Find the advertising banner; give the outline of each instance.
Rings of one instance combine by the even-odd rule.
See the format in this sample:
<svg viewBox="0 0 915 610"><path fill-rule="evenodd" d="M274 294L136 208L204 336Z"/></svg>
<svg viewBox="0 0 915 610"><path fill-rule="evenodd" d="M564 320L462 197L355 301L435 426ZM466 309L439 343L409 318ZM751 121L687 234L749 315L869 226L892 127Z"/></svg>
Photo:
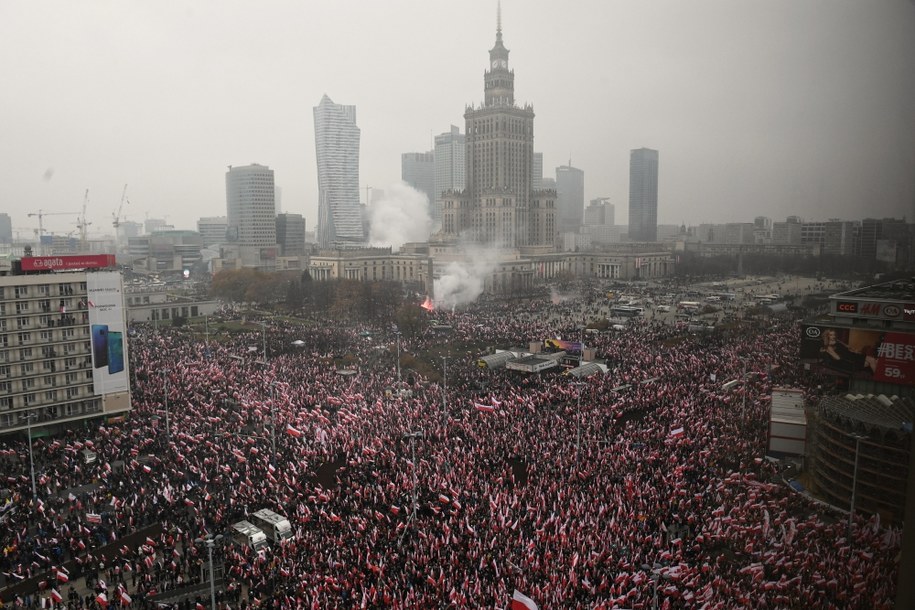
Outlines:
<svg viewBox="0 0 915 610"><path fill-rule="evenodd" d="M93 255L57 256L35 257L22 257L21 266L23 271L59 271L111 267L115 265L115 256L111 254Z"/></svg>
<svg viewBox="0 0 915 610"><path fill-rule="evenodd" d="M826 368L838 374L877 381L909 385L915 385L915 334L865 329L832 327L827 325L810 324L803 326L800 358L808 361L817 360Z"/></svg>
<svg viewBox="0 0 915 610"><path fill-rule="evenodd" d="M129 388L127 369L126 335L121 276L116 272L96 272L87 274L87 295L92 353L93 386L95 395L102 395L117 392L126 392Z"/></svg>

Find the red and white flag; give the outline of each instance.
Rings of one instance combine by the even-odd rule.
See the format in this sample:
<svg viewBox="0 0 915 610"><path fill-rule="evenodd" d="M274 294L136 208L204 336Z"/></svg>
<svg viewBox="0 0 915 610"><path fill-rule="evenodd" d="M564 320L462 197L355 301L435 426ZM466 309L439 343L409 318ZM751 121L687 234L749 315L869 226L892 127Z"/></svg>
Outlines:
<svg viewBox="0 0 915 610"><path fill-rule="evenodd" d="M516 590L514 590L511 605L511 610L539 610L538 605L533 600Z"/></svg>
<svg viewBox="0 0 915 610"><path fill-rule="evenodd" d="M120 589L119 592L120 601L123 606L127 606L131 603L132 599L124 589Z"/></svg>
<svg viewBox="0 0 915 610"><path fill-rule="evenodd" d="M93 513L86 513L86 522L94 524L101 524L101 515Z"/></svg>
<svg viewBox="0 0 915 610"><path fill-rule="evenodd" d="M61 570L58 570L56 576L57 581L61 583L66 583L70 580L68 574Z"/></svg>
<svg viewBox="0 0 915 610"><path fill-rule="evenodd" d="M102 592L96 597L96 601L103 609L108 607L108 601L106 593Z"/></svg>
<svg viewBox="0 0 915 610"><path fill-rule="evenodd" d="M302 431L294 427L290 424L287 424L286 433L293 437L298 438L302 436Z"/></svg>
<svg viewBox="0 0 915 610"><path fill-rule="evenodd" d="M679 427L671 430L669 434L670 437L675 438L679 437L684 435L685 432L683 427Z"/></svg>
<svg viewBox="0 0 915 610"><path fill-rule="evenodd" d="M492 405L487 405L479 403L474 403L475 409L481 412L493 412L496 408Z"/></svg>
<svg viewBox="0 0 915 610"><path fill-rule="evenodd" d="M62 603L63 599L62 595L55 589L53 587L50 592L51 598L54 603Z"/></svg>

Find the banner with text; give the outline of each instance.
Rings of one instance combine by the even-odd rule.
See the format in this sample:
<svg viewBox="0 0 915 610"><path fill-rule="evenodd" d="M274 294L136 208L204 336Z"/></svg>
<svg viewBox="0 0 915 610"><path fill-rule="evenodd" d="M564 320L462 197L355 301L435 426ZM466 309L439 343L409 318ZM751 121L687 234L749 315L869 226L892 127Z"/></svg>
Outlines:
<svg viewBox="0 0 915 610"><path fill-rule="evenodd" d="M116 272L95 272L87 274L87 295L92 353L93 386L95 395L102 395L117 392L126 392L129 388L127 369L126 331L123 304L123 288L120 274Z"/></svg>
<svg viewBox="0 0 915 610"><path fill-rule="evenodd" d="M877 381L909 385L915 385L915 334L852 328L842 328L816 324L808 324L803 327L800 358L808 361L817 360L826 368L840 374Z"/></svg>

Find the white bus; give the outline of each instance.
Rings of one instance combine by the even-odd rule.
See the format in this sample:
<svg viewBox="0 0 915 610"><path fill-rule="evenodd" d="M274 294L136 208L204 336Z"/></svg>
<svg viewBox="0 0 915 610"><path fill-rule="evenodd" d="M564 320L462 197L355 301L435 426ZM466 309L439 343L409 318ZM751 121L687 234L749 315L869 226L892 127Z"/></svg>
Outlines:
<svg viewBox="0 0 915 610"><path fill-rule="evenodd" d="M688 313L697 312L701 308L701 304L699 302L689 301L680 301L677 306L678 311L683 311Z"/></svg>

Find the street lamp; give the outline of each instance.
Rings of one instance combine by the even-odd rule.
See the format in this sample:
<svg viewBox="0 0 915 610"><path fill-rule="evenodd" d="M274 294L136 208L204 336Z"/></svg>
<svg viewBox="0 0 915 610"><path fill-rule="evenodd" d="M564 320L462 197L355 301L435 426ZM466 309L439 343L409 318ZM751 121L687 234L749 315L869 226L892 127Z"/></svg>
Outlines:
<svg viewBox="0 0 915 610"><path fill-rule="evenodd" d="M214 537L209 535L205 538L199 538L194 541L200 544L205 544L208 550L209 562L210 587L211 599L211 610L215 610L216 606L214 570L213 565L213 550L216 545L220 543L223 539L223 535L217 535Z"/></svg>
<svg viewBox="0 0 915 610"><path fill-rule="evenodd" d="M397 358L396 365L396 371L398 386L399 389L400 385L401 378L400 357L400 343L401 333L399 331L395 331L396 339Z"/></svg>
<svg viewBox="0 0 915 610"><path fill-rule="evenodd" d="M266 333L266 321L261 321L262 330L263 350L263 358L264 364L266 367L267 359Z"/></svg>
<svg viewBox="0 0 915 610"><path fill-rule="evenodd" d="M37 418L37 414L33 411L26 413L27 425L28 441L30 465L31 485L33 501L37 496L37 490L36 485L34 464L32 442L31 422L33 418Z"/></svg>
<svg viewBox="0 0 915 610"><path fill-rule="evenodd" d="M421 431L414 431L403 435L403 440L409 440L411 445L411 453L413 468L413 493L411 513L409 521L411 522L415 520L417 501L417 489L418 483L417 464L415 456L415 439L424 439L424 433Z"/></svg>
<svg viewBox="0 0 915 610"><path fill-rule="evenodd" d="M167 438L169 445L171 441L169 416L168 395L168 376L169 370L164 369L159 372L163 376L164 390L164 401L165 419Z"/></svg>
<svg viewBox="0 0 915 610"><path fill-rule="evenodd" d="M576 472L580 466L580 452L581 430L581 397L583 382L576 382L574 384L578 390L577 397L576 420Z"/></svg>
<svg viewBox="0 0 915 610"><path fill-rule="evenodd" d="M277 463L276 442L276 424L275 401L275 392L276 382L272 381L270 384L271 404L271 442L273 462Z"/></svg>
<svg viewBox="0 0 915 610"><path fill-rule="evenodd" d="M859 434L853 433L848 435L855 440L855 457L853 475L848 522L848 531L849 541L851 541L851 532L856 499L856 489L858 472L860 449L860 441L868 438L868 436Z"/></svg>

